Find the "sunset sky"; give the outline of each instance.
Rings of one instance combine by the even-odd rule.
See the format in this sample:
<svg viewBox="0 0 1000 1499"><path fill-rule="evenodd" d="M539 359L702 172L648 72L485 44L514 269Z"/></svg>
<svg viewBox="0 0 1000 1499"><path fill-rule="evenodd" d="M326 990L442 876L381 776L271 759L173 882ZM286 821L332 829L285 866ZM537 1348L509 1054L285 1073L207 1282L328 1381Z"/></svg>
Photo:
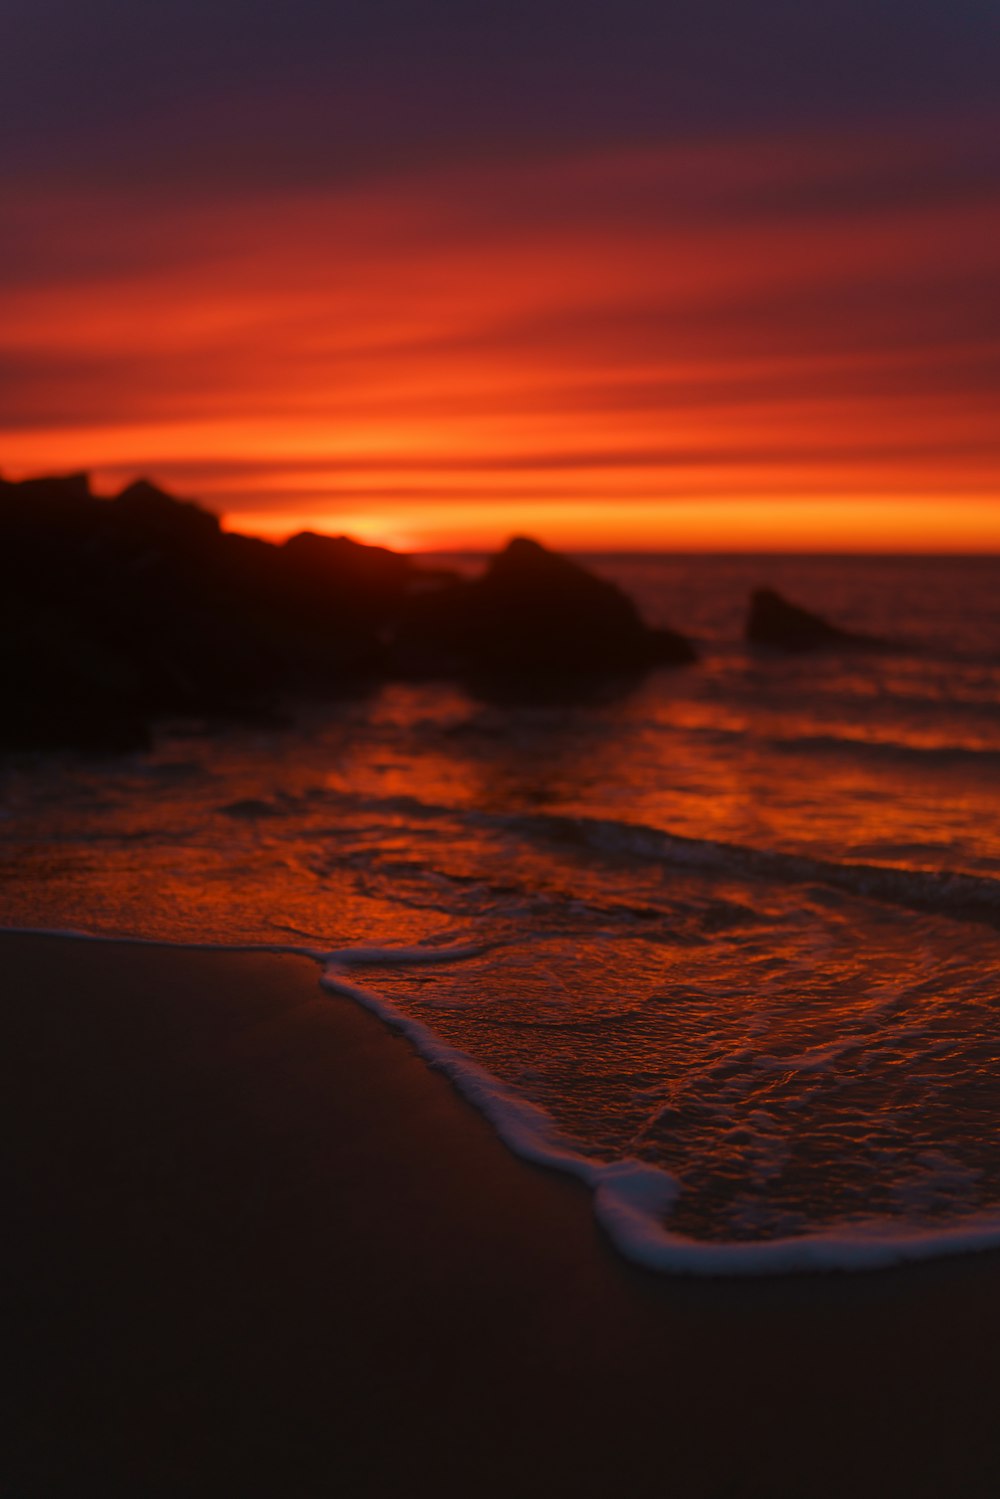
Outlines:
<svg viewBox="0 0 1000 1499"><path fill-rule="evenodd" d="M6 0L0 66L0 469L7 477L89 468L105 492L142 473L223 513L231 527L278 537L306 526L405 547L492 547L517 530L566 548L1000 550L1000 9L993 0L845 0L825 7L791 0L549 0L491 5L455 0L201 0Z"/></svg>

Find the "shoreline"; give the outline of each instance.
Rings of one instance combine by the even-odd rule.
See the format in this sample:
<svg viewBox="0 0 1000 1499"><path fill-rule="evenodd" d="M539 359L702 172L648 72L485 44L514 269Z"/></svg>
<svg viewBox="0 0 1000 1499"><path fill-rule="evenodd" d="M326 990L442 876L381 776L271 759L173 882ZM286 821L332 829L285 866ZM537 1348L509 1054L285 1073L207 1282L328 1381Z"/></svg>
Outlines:
<svg viewBox="0 0 1000 1499"><path fill-rule="evenodd" d="M792 1499L842 1495L994 1494L1000 1487L1000 1439L994 1433L1000 1364L1000 1255L987 1253L858 1275L698 1281L655 1276L625 1264L602 1238L583 1185L514 1157L470 1105L397 1034L352 1001L324 991L306 958L2 932L0 964L7 1030L5 1096L12 1100L14 1433L5 1483L14 1495L136 1494L471 1494L550 1495L669 1492L712 1499Z"/></svg>

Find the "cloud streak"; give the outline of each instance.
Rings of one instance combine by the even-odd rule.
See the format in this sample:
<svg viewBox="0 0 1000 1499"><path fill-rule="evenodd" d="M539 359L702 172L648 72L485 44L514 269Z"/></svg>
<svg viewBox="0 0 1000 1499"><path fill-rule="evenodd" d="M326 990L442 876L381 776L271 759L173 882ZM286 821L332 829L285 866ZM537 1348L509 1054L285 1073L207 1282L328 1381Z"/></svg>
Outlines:
<svg viewBox="0 0 1000 1499"><path fill-rule="evenodd" d="M966 498L971 518L1000 502L1000 310L994 248L1000 240L1000 206L982 119L946 128L722 139L509 157L346 184L233 190L214 198L179 188L75 190L45 181L17 194L0 260L0 460L9 471L91 465L109 481L141 471L182 483L242 524L298 519L438 542L442 524L420 526L431 502L449 513L448 534L495 541L531 506L604 505L621 517L623 546L641 542L642 527L661 544L698 497L726 507L773 496L828 512L831 498L879 500L879 546L894 502L902 536L913 532L899 505L935 497Z"/></svg>

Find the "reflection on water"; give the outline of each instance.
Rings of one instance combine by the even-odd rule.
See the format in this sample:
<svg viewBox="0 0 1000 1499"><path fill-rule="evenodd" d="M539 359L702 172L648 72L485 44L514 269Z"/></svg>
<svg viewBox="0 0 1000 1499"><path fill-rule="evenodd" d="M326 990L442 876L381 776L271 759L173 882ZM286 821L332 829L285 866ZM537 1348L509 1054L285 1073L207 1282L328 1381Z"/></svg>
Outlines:
<svg viewBox="0 0 1000 1499"><path fill-rule="evenodd" d="M1000 1172L991 1135L1000 1089L1000 622L996 563L817 563L791 583L747 560L649 561L616 564L645 597L647 613L686 625L685 596L707 648L701 667L652 677L622 702L586 707L487 708L446 685L392 686L371 700L306 714L293 730L166 735L152 755L98 765L55 759L13 763L5 769L0 870L6 923L193 939L391 945L474 936L482 956L446 969L373 969L364 980L543 1105L586 1154L638 1156L668 1167L684 1186L670 1225L696 1238L764 1238L847 1221L949 1222L1000 1204ZM731 586L735 577L775 583L856 628L924 642L924 653L784 661L753 656L739 645Z"/></svg>

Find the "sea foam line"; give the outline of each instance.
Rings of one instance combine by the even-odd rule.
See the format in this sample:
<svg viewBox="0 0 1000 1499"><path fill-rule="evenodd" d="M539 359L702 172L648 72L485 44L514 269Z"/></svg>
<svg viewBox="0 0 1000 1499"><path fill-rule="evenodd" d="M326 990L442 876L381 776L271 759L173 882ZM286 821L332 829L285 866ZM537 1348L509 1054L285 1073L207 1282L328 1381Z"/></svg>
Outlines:
<svg viewBox="0 0 1000 1499"><path fill-rule="evenodd" d="M881 1269L909 1262L1000 1247L1000 1217L980 1218L953 1229L898 1234L869 1223L847 1231L827 1231L763 1241L713 1243L693 1240L671 1232L662 1221L681 1193L679 1181L665 1170L637 1160L600 1161L581 1155L544 1110L373 989L357 984L345 971L364 964L409 963L415 950L419 961L461 961L475 953L466 946L431 949L354 948L328 954L321 983L328 989L353 999L403 1035L434 1069L446 1075L458 1092L486 1118L502 1141L521 1159L571 1175L592 1189L595 1217L616 1248L629 1261L655 1272L710 1277L733 1277Z"/></svg>
<svg viewBox="0 0 1000 1499"><path fill-rule="evenodd" d="M979 1217L955 1228L899 1234L870 1223L839 1232L828 1231L763 1241L714 1243L692 1240L671 1232L662 1220L680 1194L680 1185L670 1173L636 1160L600 1161L581 1155L544 1110L371 988L359 985L349 975L357 966L462 962L483 950L467 943L430 947L356 947L328 950L289 944L178 942L65 929L0 928L12 934L200 951L287 955L307 958L322 966L321 986L361 1005L410 1041L416 1051L486 1118L500 1139L521 1159L576 1177L592 1191L595 1217L617 1250L628 1260L650 1271L705 1277L735 1277L884 1269L904 1263L1000 1248L1000 1216Z"/></svg>

